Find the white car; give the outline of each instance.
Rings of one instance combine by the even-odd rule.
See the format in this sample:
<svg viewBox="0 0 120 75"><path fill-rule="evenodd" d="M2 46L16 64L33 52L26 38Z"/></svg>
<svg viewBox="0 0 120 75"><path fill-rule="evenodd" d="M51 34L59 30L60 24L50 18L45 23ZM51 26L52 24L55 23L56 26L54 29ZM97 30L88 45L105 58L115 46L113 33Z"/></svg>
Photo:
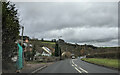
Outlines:
<svg viewBox="0 0 120 75"><path fill-rule="evenodd" d="M72 59L75 59L75 56L72 56Z"/></svg>

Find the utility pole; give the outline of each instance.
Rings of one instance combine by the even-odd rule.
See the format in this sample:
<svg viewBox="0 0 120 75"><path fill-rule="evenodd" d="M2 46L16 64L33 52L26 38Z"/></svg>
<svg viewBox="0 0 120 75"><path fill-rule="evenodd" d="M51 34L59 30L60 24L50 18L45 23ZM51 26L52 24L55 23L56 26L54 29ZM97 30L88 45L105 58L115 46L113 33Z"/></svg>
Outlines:
<svg viewBox="0 0 120 75"><path fill-rule="evenodd" d="M24 27L22 25L22 36L21 41L22 39L22 46L23 44L23 35Z"/></svg>
<svg viewBox="0 0 120 75"><path fill-rule="evenodd" d="M22 39L21 37L22 42L21 45L22 43L21 47L23 44L23 38L24 26L22 26ZM24 49L23 52L23 66L25 64L24 53Z"/></svg>

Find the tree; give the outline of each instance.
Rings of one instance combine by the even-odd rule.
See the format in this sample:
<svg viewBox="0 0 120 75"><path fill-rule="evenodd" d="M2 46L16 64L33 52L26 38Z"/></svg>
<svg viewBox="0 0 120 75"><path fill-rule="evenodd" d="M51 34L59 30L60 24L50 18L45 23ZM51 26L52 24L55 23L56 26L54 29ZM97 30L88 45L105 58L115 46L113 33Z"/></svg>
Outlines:
<svg viewBox="0 0 120 75"><path fill-rule="evenodd" d="M42 41L44 41L43 37L41 40Z"/></svg>
<svg viewBox="0 0 120 75"><path fill-rule="evenodd" d="M81 51L80 49L80 53L83 57L84 53L84 49L82 49Z"/></svg>
<svg viewBox="0 0 120 75"><path fill-rule="evenodd" d="M36 45L33 46L32 55L32 61L34 57L34 56L36 53Z"/></svg>
<svg viewBox="0 0 120 75"><path fill-rule="evenodd" d="M34 57L36 53L36 45L33 45L33 48L31 48L32 50L30 52L30 50L26 52L26 57L25 57L27 61L33 60ZM29 47L29 49L30 49L30 48Z"/></svg>
<svg viewBox="0 0 120 75"><path fill-rule="evenodd" d="M56 42L56 39L52 39L52 42Z"/></svg>
<svg viewBox="0 0 120 75"><path fill-rule="evenodd" d="M19 37L19 31L20 27L19 23L19 19L17 15L17 11L18 11L15 6L16 5L9 2L2 2L2 57L3 59L7 59L7 60L11 58L10 55L12 55L13 51L16 50L16 46L15 42Z"/></svg>
<svg viewBox="0 0 120 75"><path fill-rule="evenodd" d="M55 56L59 56L59 50L58 43L56 43L55 48Z"/></svg>
<svg viewBox="0 0 120 75"><path fill-rule="evenodd" d="M60 59L61 61L61 57L62 51L61 53L61 48L59 46L59 53Z"/></svg>

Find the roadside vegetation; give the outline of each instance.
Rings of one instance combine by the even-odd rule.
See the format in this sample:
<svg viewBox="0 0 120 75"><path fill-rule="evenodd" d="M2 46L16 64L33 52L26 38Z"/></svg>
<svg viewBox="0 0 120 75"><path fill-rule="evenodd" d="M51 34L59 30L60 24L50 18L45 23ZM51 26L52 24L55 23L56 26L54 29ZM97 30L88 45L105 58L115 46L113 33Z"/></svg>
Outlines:
<svg viewBox="0 0 120 75"><path fill-rule="evenodd" d="M21 26L20 26L18 14L18 10L15 5L15 4L12 3L8 1L4 1L6 2L0 2L2 7L2 72L5 73L10 73L16 70L15 63L12 62L11 58L14 56L18 49L17 48L17 44L15 42L18 40L19 36L20 31L19 33L19 31ZM0 14L1 16L1 12Z"/></svg>
<svg viewBox="0 0 120 75"><path fill-rule="evenodd" d="M116 59L112 59L104 58L84 58L81 60L85 61L96 64L101 65L108 67L119 69L120 69L119 64L120 60Z"/></svg>
<svg viewBox="0 0 120 75"><path fill-rule="evenodd" d="M109 58L112 59L110 58L114 59L118 59L120 51L115 51L113 52L102 52L89 55L87 55L87 58Z"/></svg>
<svg viewBox="0 0 120 75"><path fill-rule="evenodd" d="M111 50L108 51L96 53L87 55L86 58L81 59L84 61L85 61L96 64L104 66L113 68L118 69L120 70L119 64L120 60L118 59L119 57L120 50L119 52L117 47L116 50L111 51L113 50L109 51ZM105 47L111 49L113 48L107 47ZM104 51L104 48L103 49Z"/></svg>
<svg viewBox="0 0 120 75"><path fill-rule="evenodd" d="M19 33L20 28L19 19L17 15L18 15L18 10L15 5L16 4L14 4L10 2L2 2L2 60L4 61L11 62L11 59L14 54L14 51L15 53L17 49L16 45L17 46L15 43L15 42L19 37L19 35L20 31Z"/></svg>

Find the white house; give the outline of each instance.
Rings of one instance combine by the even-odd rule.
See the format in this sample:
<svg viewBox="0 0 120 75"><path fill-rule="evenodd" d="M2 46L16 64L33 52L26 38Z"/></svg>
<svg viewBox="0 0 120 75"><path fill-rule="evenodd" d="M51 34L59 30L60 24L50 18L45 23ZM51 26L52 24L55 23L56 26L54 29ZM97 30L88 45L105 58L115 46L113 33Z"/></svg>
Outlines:
<svg viewBox="0 0 120 75"><path fill-rule="evenodd" d="M51 56L52 54L51 50L50 49L46 47L42 47L43 50L42 55L43 56Z"/></svg>

